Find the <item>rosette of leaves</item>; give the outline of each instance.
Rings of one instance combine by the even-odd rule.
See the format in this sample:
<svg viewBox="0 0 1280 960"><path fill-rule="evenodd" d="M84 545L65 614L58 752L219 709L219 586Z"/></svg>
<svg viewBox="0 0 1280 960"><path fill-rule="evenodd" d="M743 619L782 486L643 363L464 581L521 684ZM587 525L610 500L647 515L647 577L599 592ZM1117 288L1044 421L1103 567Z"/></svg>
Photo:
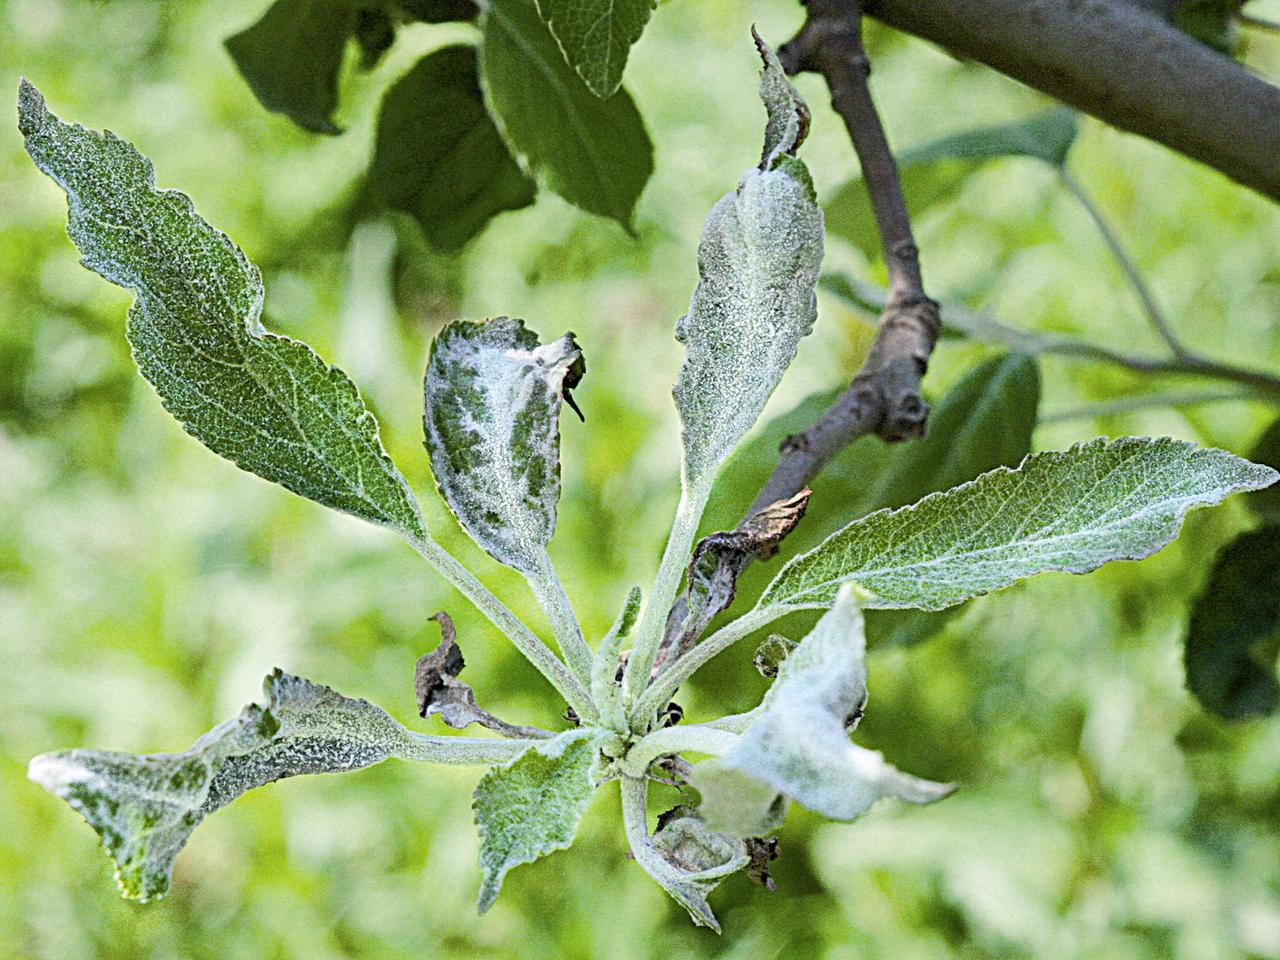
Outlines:
<svg viewBox="0 0 1280 960"><path fill-rule="evenodd" d="M762 159L711 209L698 251L700 279L677 333L687 352L673 391L682 430L682 497L647 603L634 589L612 629L595 644L584 635L547 553L559 500L559 420L562 403L586 370L572 334L544 343L519 320L458 321L442 329L432 349L424 382L424 435L436 483L460 523L485 551L525 575L548 616L558 651L518 618L434 539L409 482L382 446L378 425L354 384L304 343L268 332L262 325L263 279L234 242L201 219L185 194L156 188L151 164L126 141L56 119L34 87L22 82L18 118L29 154L69 197L68 231L88 268L135 294L124 328L140 371L185 430L213 452L270 482L395 532L464 595L532 662L571 708L572 724L557 732L508 723L483 710L458 675L465 663L450 626L439 649L420 660L415 683L422 714L438 713L453 727L482 723L499 737L430 736L410 731L379 707L278 671L267 677L266 698L177 753L142 756L75 748L34 758L29 774L85 816L114 860L124 896L146 900L164 895L180 847L203 818L253 788L287 776L356 770L388 759L485 765L472 805L481 837L479 907L490 907L511 868L568 846L599 784L620 779L624 829L635 859L700 925L718 927L706 897L722 878L740 869L763 879L775 831L792 801L836 819L854 819L882 796L929 803L951 789L898 771L848 738L866 700L862 608L939 610L1044 571L1087 572L1110 560L1142 558L1169 543L1189 509L1274 483L1276 471L1232 455L1167 439L1124 438L1035 455L909 505L858 518L784 566L753 608L654 669L669 610L691 558L697 526L723 464L752 427L815 319L815 292L823 245L823 221L799 151L809 115L771 51L760 42L766 129ZM776 682L756 711L672 725L671 696L685 679L727 646L794 610L827 611L798 645L775 643ZM669 813L651 830L647 798L653 780L696 784L703 804ZM515 0L490 0L492 14Z"/></svg>

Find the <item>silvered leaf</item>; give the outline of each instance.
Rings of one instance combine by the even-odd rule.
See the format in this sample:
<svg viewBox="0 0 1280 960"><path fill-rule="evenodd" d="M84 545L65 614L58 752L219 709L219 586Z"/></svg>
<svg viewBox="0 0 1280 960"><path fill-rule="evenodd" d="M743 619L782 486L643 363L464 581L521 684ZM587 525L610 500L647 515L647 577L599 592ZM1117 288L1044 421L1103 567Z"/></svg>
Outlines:
<svg viewBox="0 0 1280 960"><path fill-rule="evenodd" d="M1017 469L999 468L946 492L931 494L910 507L874 512L838 531L813 550L789 562L765 591L758 607L814 608L831 605L843 582L859 586L865 607L939 610L1044 571L1086 573L1112 560L1144 558L1171 543L1189 509L1218 503L1231 493L1268 487L1278 478L1275 470L1224 452L1166 438L1127 437L1114 440L1098 439L1064 451L1030 455Z"/></svg>
<svg viewBox="0 0 1280 960"><path fill-rule="evenodd" d="M952 787L906 775L884 761L879 753L853 745L848 734L859 718L867 696L863 618L851 588L846 588L833 607L779 667L778 678L763 700L763 711L726 755L695 766L692 782L704 798L699 810L711 829L742 837L767 833L771 807L781 795L833 819L851 820L865 813L876 800L893 796L916 803L930 802L951 793Z"/></svg>
<svg viewBox="0 0 1280 960"><path fill-rule="evenodd" d="M765 63L761 89L769 114L762 166L745 173L736 190L717 202L706 220L698 252L699 278L688 313L677 325L677 338L686 345L686 357L673 392L683 425L685 478L691 484L707 482L756 420L796 352L800 339L810 332L816 316L815 290L823 252L823 221L804 164L790 155L803 137L803 107L768 48L761 45Z"/></svg>
<svg viewBox="0 0 1280 960"><path fill-rule="evenodd" d="M124 897L146 901L163 896L169 890L174 860L195 827L208 815L251 789L293 775L353 771L393 757L441 762L496 762L523 748L523 743L470 741L412 734L380 708L364 700L345 698L331 689L276 670L264 680L267 706L248 705L237 717L214 728L182 753L145 755L77 749L41 755L31 760L28 777L66 800L95 829L116 866L116 878Z"/></svg>
<svg viewBox="0 0 1280 960"><path fill-rule="evenodd" d="M420 538L426 535L415 498L380 443L378 425L345 373L324 363L306 344L266 332L261 325L263 290L260 274L236 245L198 216L189 198L180 192L155 190L152 163L115 135L63 123L49 112L39 91L23 80L19 98L19 125L34 163L66 191L69 203L68 233L81 252L83 265L136 294L125 328L137 366L184 429L214 451L244 469L318 502Z"/></svg>
<svg viewBox="0 0 1280 960"><path fill-rule="evenodd" d="M559 416L563 393L577 383L583 372L582 355L570 333L544 347L522 321L502 317L482 323L457 321L444 328L434 341L424 383L424 429L435 477L444 498L472 537L494 558L527 574L541 570L546 547L554 531L560 490Z"/></svg>

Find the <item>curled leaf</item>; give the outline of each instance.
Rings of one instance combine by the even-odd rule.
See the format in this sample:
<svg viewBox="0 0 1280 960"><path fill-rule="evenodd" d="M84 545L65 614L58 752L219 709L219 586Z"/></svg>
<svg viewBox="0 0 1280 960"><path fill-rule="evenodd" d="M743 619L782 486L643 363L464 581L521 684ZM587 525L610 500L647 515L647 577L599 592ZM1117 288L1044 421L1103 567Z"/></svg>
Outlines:
<svg viewBox="0 0 1280 960"><path fill-rule="evenodd" d="M761 828L770 806L782 795L832 819L851 820L865 813L878 798L895 797L915 803L928 803L948 795L954 787L909 776L886 763L880 754L851 744L848 732L860 716L867 697L863 616L851 588L843 589L835 605L781 665L778 678L764 698L762 714L745 730L737 744L725 755L695 766L691 782L702 795L701 813L711 828L738 836L757 836L770 832Z"/></svg>
<svg viewBox="0 0 1280 960"><path fill-rule="evenodd" d="M771 170L783 155L794 155L807 136L810 123L810 110L788 78L775 52L762 39L753 26L751 32L763 64L760 81L760 95L768 114L760 170Z"/></svg>
<svg viewBox="0 0 1280 960"><path fill-rule="evenodd" d="M539 572L545 567L545 551L554 531L560 490L559 417L562 393L582 379L581 353L570 333L544 346L519 320L501 317L482 323L458 321L446 326L434 340L424 382L426 444L441 493L470 535L494 558L525 573Z"/></svg>

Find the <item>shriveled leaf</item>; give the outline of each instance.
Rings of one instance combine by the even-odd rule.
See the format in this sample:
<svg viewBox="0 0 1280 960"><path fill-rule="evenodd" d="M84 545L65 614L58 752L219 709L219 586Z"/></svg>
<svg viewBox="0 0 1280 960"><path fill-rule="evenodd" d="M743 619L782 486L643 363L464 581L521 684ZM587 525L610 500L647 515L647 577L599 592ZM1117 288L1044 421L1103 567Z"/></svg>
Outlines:
<svg viewBox="0 0 1280 960"><path fill-rule="evenodd" d="M635 205L653 169L652 146L640 115L628 93L620 89L605 100L594 95L565 60L531 0L489 0L482 27L483 37L479 50L480 77L488 107L510 147L549 188L577 207L614 219L629 230L632 226Z"/></svg>
<svg viewBox="0 0 1280 960"><path fill-rule="evenodd" d="M1280 525L1274 524L1241 535L1219 553L1206 587L1193 606L1186 639L1185 658L1187 685L1205 709L1232 721L1275 713L1280 701L1280 685L1277 681L1277 658L1280 653Z"/></svg>
<svg viewBox="0 0 1280 960"><path fill-rule="evenodd" d="M631 46L638 40L655 6L655 0L538 0L538 9L558 42L568 63L572 65L592 92L601 97L610 97L619 87Z"/></svg>
<svg viewBox="0 0 1280 960"><path fill-rule="evenodd" d="M453 252L479 233L495 214L531 205L536 185L517 165L485 108L476 74L476 54L471 45L445 47L428 54L390 88L383 100L379 116L375 150L368 176L371 186L388 206L409 213L418 222L428 243L438 251Z"/></svg>
<svg viewBox="0 0 1280 960"><path fill-rule="evenodd" d="M783 155L793 156L806 137L810 122L810 111L786 74L776 54L761 38L753 26L752 35L763 63L760 84L760 94L768 115L760 168L764 170L772 169Z"/></svg>
<svg viewBox="0 0 1280 960"><path fill-rule="evenodd" d="M803 162L784 155L787 162L770 169L753 169L744 174L737 189L719 200L706 219L698 252L699 278L688 314L677 323L676 338L686 345L686 355L673 392L683 426L685 481L692 485L708 482L754 423L795 354L800 340L811 331L816 315L815 289L823 253L823 224Z"/></svg>
<svg viewBox="0 0 1280 960"><path fill-rule="evenodd" d="M932 494L910 507L876 512L843 528L812 551L789 562L763 594L759 607L821 608L833 602L841 584L856 584L869 607L939 610L1044 571L1086 573L1112 560L1145 558L1169 543L1175 536L1188 509L1218 503L1232 493L1266 487L1277 479L1276 471L1224 452L1166 438L1129 437L1080 444L1067 451L1031 455L1016 469L1000 468L944 493Z"/></svg>
<svg viewBox="0 0 1280 960"><path fill-rule="evenodd" d="M527 749L515 759L486 773L475 789L473 808L481 838L480 863L484 874L478 900L478 909L483 913L495 902L507 872L514 866L529 863L545 855L570 846L594 791L599 752L596 731L586 728L567 731Z"/></svg>
<svg viewBox="0 0 1280 960"><path fill-rule="evenodd" d="M338 102L337 84L347 40L355 34L357 11L351 0L276 0L258 22L224 41L227 50L263 108L284 114L301 127L314 133L335 134L342 132L331 118Z"/></svg>
<svg viewBox="0 0 1280 960"><path fill-rule="evenodd" d="M450 617L441 610L431 617L439 622L442 635L441 643L433 650L421 656L415 663L414 680L415 694L420 718L438 715L449 726L458 730L482 719L471 687L456 678L466 665L461 651L456 642L456 630Z"/></svg>
<svg viewBox="0 0 1280 960"><path fill-rule="evenodd" d="M681 805L659 816L656 830L652 836L652 846L669 867L669 871L659 871L655 878L677 902L684 906L696 923L720 929L706 899L724 877L747 867L752 861L746 840L710 831L695 808Z"/></svg>
<svg viewBox="0 0 1280 960"><path fill-rule="evenodd" d="M247 706L239 716L212 729L183 753L144 755L77 749L41 755L31 760L28 777L64 799L96 830L116 866L116 879L124 897L146 901L163 896L170 887L174 859L200 820L251 789L287 777L305 774L352 771L395 757L441 761L469 759L450 756L449 738L432 738L410 733L384 711L364 700L346 698L327 687L276 670L263 681L268 704Z"/></svg>
<svg viewBox="0 0 1280 960"><path fill-rule="evenodd" d="M424 383L424 431L434 473L443 496L468 532L494 559L525 572L539 571L555 526L560 489L559 416L563 392L578 383L584 371L581 353L570 333L544 347L522 321L502 317L481 323L457 321L444 328L433 343Z"/></svg>
<svg viewBox="0 0 1280 960"><path fill-rule="evenodd" d="M716 615L730 606L735 597L737 580L747 565L754 560L766 560L776 553L780 543L796 526L804 516L810 492L807 488L795 496L770 504L753 514L732 530L714 533L697 542L687 573L687 588L668 621L667 643L673 648L664 659L679 655L695 643Z"/></svg>
<svg viewBox="0 0 1280 960"><path fill-rule="evenodd" d="M214 452L309 499L416 537L426 536L417 500L382 446L376 422L345 373L324 363L306 344L265 332L260 321L264 293L260 273L230 240L199 217L188 196L176 191L156 191L151 163L120 138L63 123L49 113L40 94L24 80L19 97L20 127L34 162L67 192L70 210L68 232L88 268L136 294L125 329L139 369L183 428Z"/></svg>
<svg viewBox="0 0 1280 960"><path fill-rule="evenodd" d="M739 836L759 836L762 813L780 794L832 819L851 820L865 813L876 800L891 796L917 803L931 802L949 794L953 787L906 775L885 762L880 754L851 744L848 731L860 716L867 697L863 616L851 588L845 588L832 608L782 664L777 679L763 701L763 712L743 733L738 743L725 755L695 766L692 781L702 796L700 811L711 829Z"/></svg>

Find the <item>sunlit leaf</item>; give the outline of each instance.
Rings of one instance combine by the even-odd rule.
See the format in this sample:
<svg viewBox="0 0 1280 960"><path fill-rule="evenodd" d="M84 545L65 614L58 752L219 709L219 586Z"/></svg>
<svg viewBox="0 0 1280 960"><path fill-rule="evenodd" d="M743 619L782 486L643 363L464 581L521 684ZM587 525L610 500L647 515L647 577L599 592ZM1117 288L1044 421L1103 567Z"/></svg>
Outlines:
<svg viewBox="0 0 1280 960"><path fill-rule="evenodd" d="M484 913L498 897L505 875L512 867L533 861L549 853L570 847L596 786L598 749L595 732L586 728L567 731L554 738L529 747L515 759L486 773L475 789L473 808L481 839L480 862L484 875L478 898L478 909Z"/></svg>
<svg viewBox="0 0 1280 960"><path fill-rule="evenodd" d="M535 184L517 165L485 108L476 75L475 48L461 45L436 50L422 59L388 90L380 109L374 156L369 171L369 183L386 204L414 216L431 247L452 253L480 232L497 213L529 206L535 197Z"/></svg>
<svg viewBox="0 0 1280 960"><path fill-rule="evenodd" d="M1220 450L1202 449L1177 440L1129 437L1111 441L1100 439L1064 451L1030 455L1017 470L1000 468L944 493L932 494L911 507L876 512L843 528L814 550L789 562L764 593L758 606L819 607L832 603L841 584L856 583L869 607L939 610L1044 571L1088 572L1111 560L1144 558L1170 543L1187 511L1197 506L1216 504L1232 493L1266 487L1277 479L1277 472Z"/></svg>
<svg viewBox="0 0 1280 960"><path fill-rule="evenodd" d="M655 0L538 0L538 9L557 40L568 62L574 67L590 89L599 97L610 97L619 87L631 46L639 39L655 5Z"/></svg>
<svg viewBox="0 0 1280 960"><path fill-rule="evenodd" d="M443 329L433 343L424 383L426 444L440 491L467 531L494 559L525 572L537 572L554 530L560 490L559 418L563 392L576 384L583 371L582 355L570 333L544 346L520 321L502 317L482 323L456 321Z"/></svg>
<svg viewBox="0 0 1280 960"><path fill-rule="evenodd" d="M345 698L331 689L276 670L263 681L268 704L247 706L237 717L212 729L183 753L145 755L77 749L42 755L31 760L28 776L65 800L94 827L115 864L117 881L124 897L146 901L163 896L169 889L175 857L203 818L254 788L293 775L353 771L393 757L440 762L478 762L509 757L515 744L499 741L476 755L473 744L411 733L381 709L364 700Z"/></svg>
<svg viewBox="0 0 1280 960"><path fill-rule="evenodd" d="M908 776L885 762L880 754L851 744L848 731L856 724L867 698L863 618L851 587L844 589L831 609L779 666L777 679L764 698L763 711L728 753L695 766L692 782L703 798L699 810L710 829L738 836L759 835L780 795L833 819L851 820L865 813L876 800L893 796L916 803L932 802L949 794L953 787Z"/></svg>
<svg viewBox="0 0 1280 960"><path fill-rule="evenodd" d="M823 253L823 224L803 162L785 155L772 169L753 169L744 174L736 190L720 199L707 217L698 251L699 279L688 314L677 323L677 338L686 345L686 356L673 391L683 427L685 481L693 485L709 480L754 423L795 355L800 340L811 331L816 315L815 289ZM766 59L762 92L769 95L774 109L791 109L778 103L774 86L787 82L777 61ZM771 155L783 146L782 133L770 130L775 143Z"/></svg>
<svg viewBox="0 0 1280 960"><path fill-rule="evenodd" d="M137 364L168 410L193 437L240 467L315 501L420 538L425 533L417 501L382 446L376 422L345 373L324 363L306 344L266 332L261 325L263 290L260 273L230 240L199 217L185 193L155 190L152 164L121 138L62 123L48 111L40 94L24 80L19 100L20 126L34 162L67 192L70 210L68 232L88 268L136 294L125 329Z"/></svg>
<svg viewBox="0 0 1280 960"><path fill-rule="evenodd" d="M636 203L653 169L652 147L642 119L627 91L619 90L604 100L594 95L567 63L531 0L490 0L486 7L479 56L481 82L488 107L511 148L550 189L582 209L612 218L630 230Z"/></svg>
<svg viewBox="0 0 1280 960"><path fill-rule="evenodd" d="M1234 720L1274 713L1280 702L1280 687L1276 674L1280 643L1280 525L1273 524L1240 536L1219 553L1205 589L1193 606L1186 639L1185 658L1187 685L1201 704L1217 715Z"/></svg>

